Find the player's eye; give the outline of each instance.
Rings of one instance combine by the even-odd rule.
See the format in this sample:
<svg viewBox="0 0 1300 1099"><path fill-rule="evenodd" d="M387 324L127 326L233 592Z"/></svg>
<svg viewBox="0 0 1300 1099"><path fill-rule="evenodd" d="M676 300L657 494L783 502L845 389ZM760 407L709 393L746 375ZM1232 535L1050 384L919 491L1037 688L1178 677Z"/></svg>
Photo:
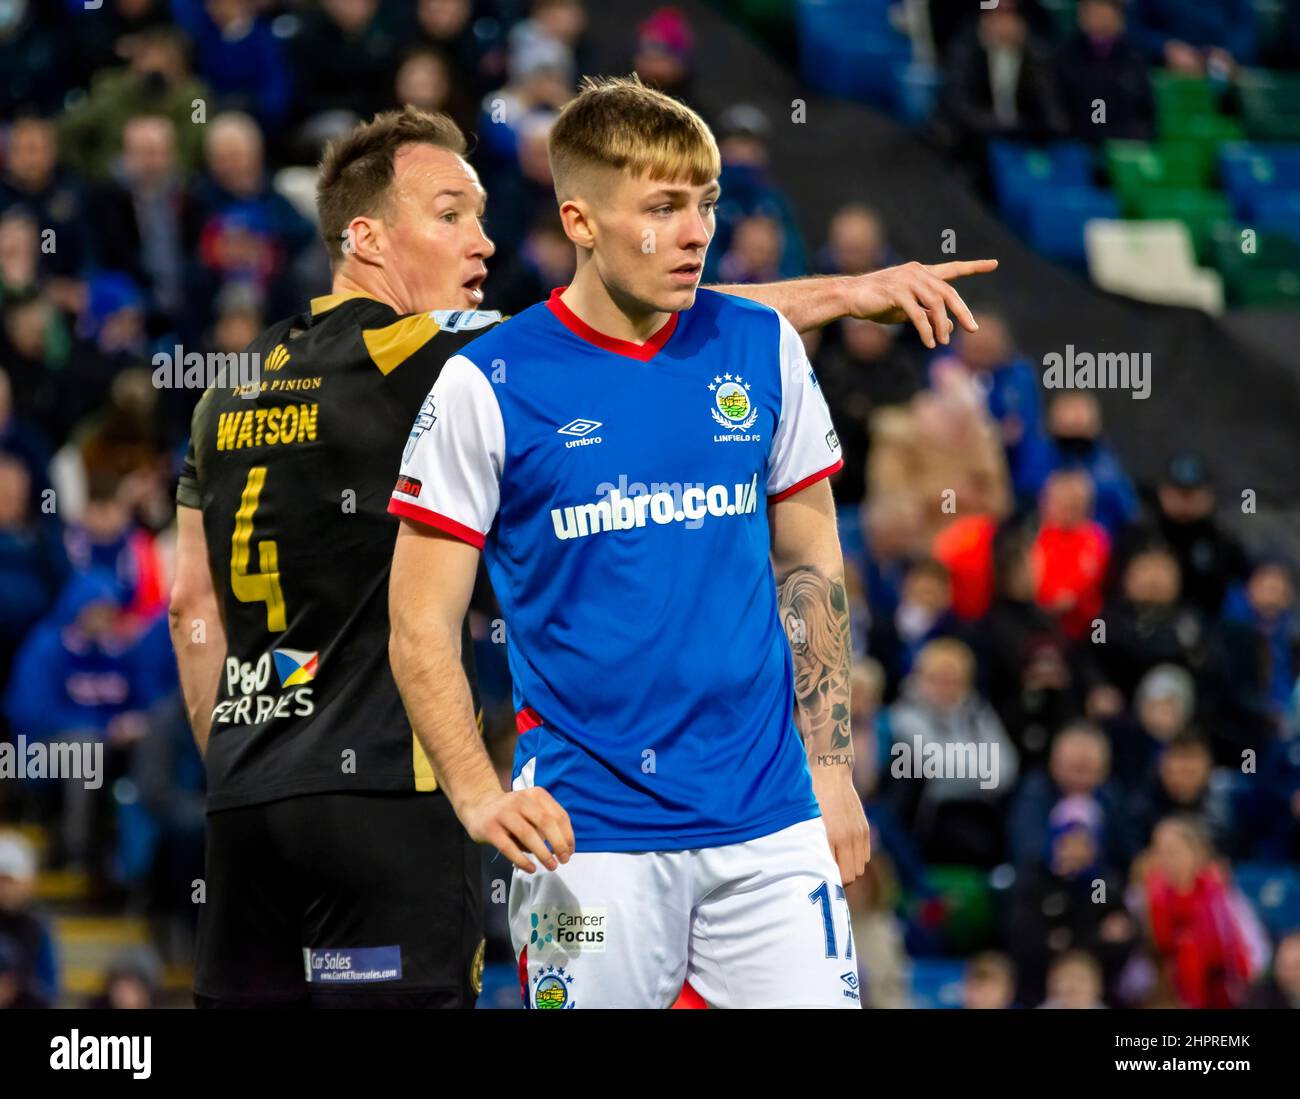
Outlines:
<svg viewBox="0 0 1300 1099"><path fill-rule="evenodd" d="M458 219L458 213L455 211L447 211L440 216L441 219L449 223L455 223Z"/></svg>
<svg viewBox="0 0 1300 1099"><path fill-rule="evenodd" d="M650 210L653 215L661 217L670 215L673 210L672 206L668 204L665 204Z"/></svg>

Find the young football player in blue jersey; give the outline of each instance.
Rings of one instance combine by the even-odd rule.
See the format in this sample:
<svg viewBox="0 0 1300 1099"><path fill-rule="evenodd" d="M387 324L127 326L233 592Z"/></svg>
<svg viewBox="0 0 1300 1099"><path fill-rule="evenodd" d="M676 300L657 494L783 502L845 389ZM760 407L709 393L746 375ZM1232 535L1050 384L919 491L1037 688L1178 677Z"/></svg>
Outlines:
<svg viewBox="0 0 1300 1099"><path fill-rule="evenodd" d="M551 160L563 224L579 255L573 284L468 344L445 364L412 430L389 510L403 517L390 580L391 665L412 723L469 834L495 845L516 864L509 911L526 1004L535 1008L670 1006L686 979L714 1007L858 1007L856 968L843 887L861 873L869 856L869 828L852 783L847 602L829 478L843 464L828 410L795 328L769 306L698 288L718 196L719 150L705 123L683 104L632 80L591 81L563 111L551 135ZM504 614L519 731L512 792L501 791L477 732L459 656L460 630L481 552ZM949 336L948 306L969 328L974 322L944 279L965 272L917 268L929 282L897 305L931 343Z"/></svg>

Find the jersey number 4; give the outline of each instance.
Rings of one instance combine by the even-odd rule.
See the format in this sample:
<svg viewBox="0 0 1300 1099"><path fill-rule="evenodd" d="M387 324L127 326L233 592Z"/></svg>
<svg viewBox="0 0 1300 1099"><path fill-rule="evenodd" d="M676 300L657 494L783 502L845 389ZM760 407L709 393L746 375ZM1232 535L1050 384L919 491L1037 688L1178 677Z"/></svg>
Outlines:
<svg viewBox="0 0 1300 1099"><path fill-rule="evenodd" d="M266 604L267 626L269 632L280 633L287 628L287 615L280 579L277 541L263 538L259 543L259 571L249 572L250 554L254 517L266 479L267 467L254 467L249 472L236 516L232 544L231 569L231 589L237 600L247 603L262 602Z"/></svg>

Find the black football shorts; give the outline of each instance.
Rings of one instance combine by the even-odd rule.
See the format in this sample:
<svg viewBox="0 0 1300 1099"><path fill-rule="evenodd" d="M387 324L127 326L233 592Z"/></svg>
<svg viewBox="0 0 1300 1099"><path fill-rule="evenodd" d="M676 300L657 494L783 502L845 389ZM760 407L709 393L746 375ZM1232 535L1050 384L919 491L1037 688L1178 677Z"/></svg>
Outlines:
<svg viewBox="0 0 1300 1099"><path fill-rule="evenodd" d="M196 1004L201 1007L473 1007L481 984L483 949L480 903L480 854L441 793L373 793L315 794L213 812L207 818L205 893L200 913L195 978Z"/></svg>

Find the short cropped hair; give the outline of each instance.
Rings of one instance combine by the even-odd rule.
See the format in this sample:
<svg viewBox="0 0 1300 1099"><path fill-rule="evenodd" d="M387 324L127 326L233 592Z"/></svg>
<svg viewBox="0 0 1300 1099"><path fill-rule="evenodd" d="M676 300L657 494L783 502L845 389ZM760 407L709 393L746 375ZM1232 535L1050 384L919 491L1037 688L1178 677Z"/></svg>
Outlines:
<svg viewBox="0 0 1300 1099"><path fill-rule="evenodd" d="M402 109L384 112L330 143L322 158L317 189L317 205L322 236L332 265L341 261L347 227L356 216L382 216L394 176L394 160L399 149L407 144L422 143L433 145L463 156L466 150L466 139L456 123L445 114L421 110L409 105Z"/></svg>
<svg viewBox="0 0 1300 1099"><path fill-rule="evenodd" d="M549 156L557 197L562 201L572 197L577 179L585 169L601 166L656 180L670 181L687 180L696 187L717 178L721 171L721 159L716 140L703 119L679 100L645 85L636 77L583 78L577 96L562 109L549 138Z"/></svg>

